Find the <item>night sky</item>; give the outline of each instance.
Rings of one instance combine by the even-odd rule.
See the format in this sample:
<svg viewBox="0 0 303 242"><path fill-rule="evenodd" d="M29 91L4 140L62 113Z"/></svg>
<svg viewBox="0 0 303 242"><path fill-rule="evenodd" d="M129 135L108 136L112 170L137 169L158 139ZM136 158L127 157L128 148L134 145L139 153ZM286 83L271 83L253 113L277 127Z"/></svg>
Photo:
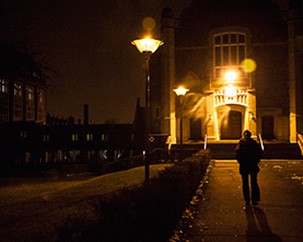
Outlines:
<svg viewBox="0 0 303 242"><path fill-rule="evenodd" d="M142 26L143 19L149 16L154 18L157 22L155 37L160 37L160 19L162 9L167 6L172 8L176 17L187 5L191 0L75 0L1 0L0 15L1 41L9 42L28 50L42 66L48 80L48 92L47 109L50 114L68 118L71 114L75 119L83 119L83 104L89 104L90 120L94 123L103 123L109 120L119 123L132 123L134 116L136 100L140 96L142 105L144 104L145 83L144 78L143 59L139 52L129 42L135 38L143 36L145 31ZM278 2L286 2L282 0Z"/></svg>

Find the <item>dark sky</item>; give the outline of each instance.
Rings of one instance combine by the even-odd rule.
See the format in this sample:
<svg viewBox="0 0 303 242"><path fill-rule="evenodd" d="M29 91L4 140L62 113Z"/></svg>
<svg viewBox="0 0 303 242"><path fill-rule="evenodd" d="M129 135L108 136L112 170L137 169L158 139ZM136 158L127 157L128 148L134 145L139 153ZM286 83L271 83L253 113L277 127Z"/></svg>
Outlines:
<svg viewBox="0 0 303 242"><path fill-rule="evenodd" d="M0 15L1 39L26 47L34 56L36 60L44 65L48 69L46 73L50 78L48 82L48 98L47 109L49 113L63 117L73 116L76 120L83 117L83 104L89 104L90 120L95 123L103 123L108 120L113 120L117 123L129 123L133 121L137 96L141 98L141 103L144 103L145 82L142 55L129 43L132 39L143 36L144 32L142 22L145 17L153 17L157 22L155 37L159 37L160 17L162 9L167 6L171 7L174 11L175 16L179 15L180 11L187 6L190 0L47 0L1 0Z"/></svg>

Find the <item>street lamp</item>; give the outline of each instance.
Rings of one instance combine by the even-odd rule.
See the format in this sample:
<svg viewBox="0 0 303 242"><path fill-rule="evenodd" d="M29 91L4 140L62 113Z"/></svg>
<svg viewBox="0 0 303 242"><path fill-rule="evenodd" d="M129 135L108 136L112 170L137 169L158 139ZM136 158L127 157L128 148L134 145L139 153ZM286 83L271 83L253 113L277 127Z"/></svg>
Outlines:
<svg viewBox="0 0 303 242"><path fill-rule="evenodd" d="M149 68L150 57L162 44L163 46L163 41L146 37L147 38L140 39L136 39L131 42L131 44L135 45L139 52L143 54L144 54L145 60L145 82L146 87L145 102L145 135L144 139L145 143L145 185L149 184L149 146L150 112L150 66Z"/></svg>
<svg viewBox="0 0 303 242"><path fill-rule="evenodd" d="M180 102L180 161L182 160L183 146L183 104L184 106L183 98L189 90L181 86L176 89L173 90L180 99L179 98Z"/></svg>

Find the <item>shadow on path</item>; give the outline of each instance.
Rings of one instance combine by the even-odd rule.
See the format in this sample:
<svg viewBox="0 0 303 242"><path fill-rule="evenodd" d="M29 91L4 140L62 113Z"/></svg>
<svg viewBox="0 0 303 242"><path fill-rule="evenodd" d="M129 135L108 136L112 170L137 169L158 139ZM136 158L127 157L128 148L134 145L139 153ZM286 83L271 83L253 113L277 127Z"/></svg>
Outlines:
<svg viewBox="0 0 303 242"><path fill-rule="evenodd" d="M255 242L259 241L270 242L282 242L282 239L277 235L272 232L267 219L266 215L262 209L257 207L251 207L249 206L245 208L245 212L247 221L246 240L248 242Z"/></svg>

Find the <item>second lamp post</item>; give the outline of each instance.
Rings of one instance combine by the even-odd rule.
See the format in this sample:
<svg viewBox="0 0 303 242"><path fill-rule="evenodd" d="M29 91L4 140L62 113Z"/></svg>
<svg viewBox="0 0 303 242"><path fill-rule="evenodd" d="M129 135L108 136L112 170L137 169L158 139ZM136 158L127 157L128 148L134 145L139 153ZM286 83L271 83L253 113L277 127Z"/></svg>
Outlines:
<svg viewBox="0 0 303 242"><path fill-rule="evenodd" d="M180 155L179 153L180 157L179 159L180 161L182 160L183 150L183 108L184 102L183 98L189 90L181 86L176 89L173 90L179 98L180 104Z"/></svg>

